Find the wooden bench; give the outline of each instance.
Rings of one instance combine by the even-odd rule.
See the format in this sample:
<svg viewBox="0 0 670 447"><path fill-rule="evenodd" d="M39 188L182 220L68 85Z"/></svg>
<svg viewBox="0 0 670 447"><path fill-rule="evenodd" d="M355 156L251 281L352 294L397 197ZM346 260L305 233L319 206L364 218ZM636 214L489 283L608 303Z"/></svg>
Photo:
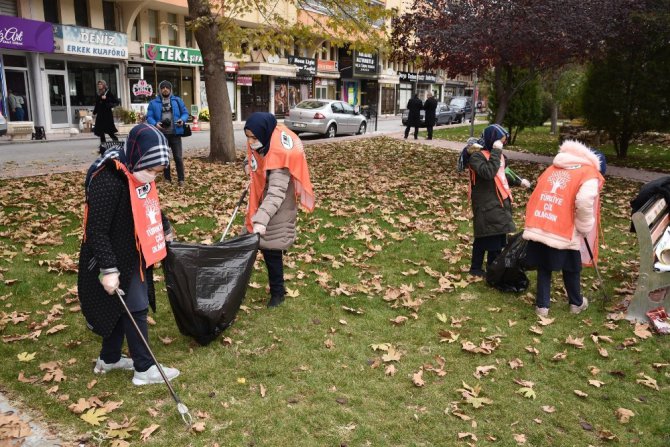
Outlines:
<svg viewBox="0 0 670 447"><path fill-rule="evenodd" d="M634 296L629 305L626 316L629 321L648 322L646 314L649 310L661 306L670 311L670 284L670 272L655 271L654 265L657 260L655 254L655 247L670 224L670 207L664 198L660 196L654 196L641 207L638 211L633 214L632 219L638 239L640 256L639 274L638 281Z"/></svg>

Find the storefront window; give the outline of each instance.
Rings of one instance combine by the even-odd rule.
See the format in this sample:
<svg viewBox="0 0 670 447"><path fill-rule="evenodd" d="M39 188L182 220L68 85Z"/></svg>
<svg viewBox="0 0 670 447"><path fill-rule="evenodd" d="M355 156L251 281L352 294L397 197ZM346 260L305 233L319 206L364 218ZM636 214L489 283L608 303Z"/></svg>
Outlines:
<svg viewBox="0 0 670 447"><path fill-rule="evenodd" d="M71 61L67 63L68 73L68 90L71 106L94 106L97 92L97 81L104 80L113 94L118 97L119 93L117 82L116 65L87 63Z"/></svg>

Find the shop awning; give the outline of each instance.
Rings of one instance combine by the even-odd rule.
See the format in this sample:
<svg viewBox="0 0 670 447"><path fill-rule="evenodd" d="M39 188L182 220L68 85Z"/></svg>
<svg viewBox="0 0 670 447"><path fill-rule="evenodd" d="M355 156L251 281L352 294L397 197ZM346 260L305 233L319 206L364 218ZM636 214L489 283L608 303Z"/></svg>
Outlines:
<svg viewBox="0 0 670 447"><path fill-rule="evenodd" d="M340 79L340 73L338 72L317 72L316 77L327 79Z"/></svg>
<svg viewBox="0 0 670 447"><path fill-rule="evenodd" d="M400 79L398 75L393 75L383 74L384 73L380 74L378 79L378 83L383 84L398 84L400 83Z"/></svg>
<svg viewBox="0 0 670 447"><path fill-rule="evenodd" d="M263 75L288 78L295 78L298 67L294 65L277 64L262 62L247 62L240 66L239 75Z"/></svg>

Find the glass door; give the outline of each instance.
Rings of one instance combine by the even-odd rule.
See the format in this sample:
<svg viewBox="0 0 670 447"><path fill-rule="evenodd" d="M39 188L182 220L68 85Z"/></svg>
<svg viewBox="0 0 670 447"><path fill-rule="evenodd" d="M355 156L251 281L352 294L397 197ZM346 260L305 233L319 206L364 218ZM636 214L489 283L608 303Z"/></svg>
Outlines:
<svg viewBox="0 0 670 447"><path fill-rule="evenodd" d="M65 87L65 73L47 72L51 119L52 127L65 127L69 126L68 117L68 96Z"/></svg>

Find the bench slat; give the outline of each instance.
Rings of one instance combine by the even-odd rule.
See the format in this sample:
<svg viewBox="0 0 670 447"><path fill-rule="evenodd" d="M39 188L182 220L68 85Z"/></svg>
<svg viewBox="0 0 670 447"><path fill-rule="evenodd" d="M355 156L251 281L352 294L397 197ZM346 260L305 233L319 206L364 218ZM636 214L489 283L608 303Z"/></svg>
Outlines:
<svg viewBox="0 0 670 447"><path fill-rule="evenodd" d="M654 250L659 240L664 233L670 223L670 215L666 214L651 230L651 236L652 246Z"/></svg>
<svg viewBox="0 0 670 447"><path fill-rule="evenodd" d="M652 203L651 206L643 211L647 225L652 224L657 218L661 214L666 210L667 204L664 198L660 198Z"/></svg>

